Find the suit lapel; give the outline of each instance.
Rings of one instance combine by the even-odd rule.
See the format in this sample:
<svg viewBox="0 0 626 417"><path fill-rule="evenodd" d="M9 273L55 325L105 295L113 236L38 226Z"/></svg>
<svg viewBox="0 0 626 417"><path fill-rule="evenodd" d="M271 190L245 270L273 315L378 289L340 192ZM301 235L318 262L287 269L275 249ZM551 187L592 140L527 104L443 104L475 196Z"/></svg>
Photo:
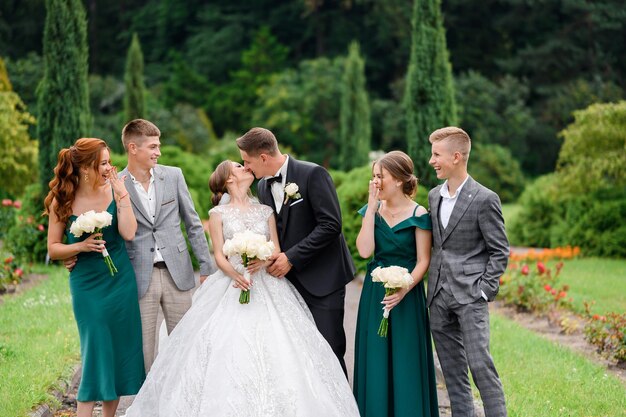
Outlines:
<svg viewBox="0 0 626 417"><path fill-rule="evenodd" d="M134 206L138 212L142 214L148 222L152 223L152 220L147 212L146 212L144 207L138 194L130 174L126 167L120 174L120 176L126 175L125 185L126 189L129 194L131 202Z"/></svg>
<svg viewBox="0 0 626 417"><path fill-rule="evenodd" d="M163 201L163 197L164 193L163 193L165 182L164 174L161 170L158 165L153 169L154 178L155 196L156 209L155 212L155 216L154 223L159 217L160 211Z"/></svg>
<svg viewBox="0 0 626 417"><path fill-rule="evenodd" d="M431 212L431 218L433 227L432 231L436 238L434 241L440 241L441 235L439 212L440 201L441 199L440 192L441 186L438 186L433 193L434 194L433 201L429 201L429 204Z"/></svg>
<svg viewBox="0 0 626 417"><path fill-rule="evenodd" d="M290 205L289 200L287 200L285 195L285 200L283 206L282 206L280 215L282 216L282 225L280 233L280 242L284 241L284 237L287 227L290 209ZM295 180L297 172L296 173L297 162L294 158L290 157L287 166L287 172L285 184L297 182Z"/></svg>
<svg viewBox="0 0 626 417"><path fill-rule="evenodd" d="M447 226L443 232L442 243L448 238L459 222L469 207L476 196L476 183L470 176L460 192L452 212Z"/></svg>

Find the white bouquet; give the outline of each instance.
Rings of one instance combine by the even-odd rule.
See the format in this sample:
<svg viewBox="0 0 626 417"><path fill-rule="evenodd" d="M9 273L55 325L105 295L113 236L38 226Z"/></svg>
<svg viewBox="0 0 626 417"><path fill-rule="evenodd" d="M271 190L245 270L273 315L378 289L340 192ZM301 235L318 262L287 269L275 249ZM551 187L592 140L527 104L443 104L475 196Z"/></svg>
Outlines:
<svg viewBox="0 0 626 417"><path fill-rule="evenodd" d="M274 251L275 247L272 241L266 240L265 236L246 230L245 232L235 233L233 238L225 241L222 250L225 256L229 257L236 255L241 256L244 268L246 268L251 260L257 259L262 260L268 260ZM249 290L242 290L238 301L242 304L247 304L250 300ZM250 276L247 269L244 269L244 278L250 282Z"/></svg>
<svg viewBox="0 0 626 417"><path fill-rule="evenodd" d="M403 288L408 288L413 284L414 280L412 276L406 268L395 266L391 266L383 268L379 266L371 272L373 282L380 282L384 285L385 291L385 296L391 295ZM382 337L387 337L388 327L388 320L390 312L386 307L383 307L383 317L379 326L378 335Z"/></svg>
<svg viewBox="0 0 626 417"><path fill-rule="evenodd" d="M80 215L70 226L70 232L77 238L81 237L85 233L101 233L103 228L110 226L112 222L112 216L108 211L97 212L90 210ZM105 247L102 253L105 262L109 269L111 276L118 272L108 252ZM99 240L103 240L100 237Z"/></svg>

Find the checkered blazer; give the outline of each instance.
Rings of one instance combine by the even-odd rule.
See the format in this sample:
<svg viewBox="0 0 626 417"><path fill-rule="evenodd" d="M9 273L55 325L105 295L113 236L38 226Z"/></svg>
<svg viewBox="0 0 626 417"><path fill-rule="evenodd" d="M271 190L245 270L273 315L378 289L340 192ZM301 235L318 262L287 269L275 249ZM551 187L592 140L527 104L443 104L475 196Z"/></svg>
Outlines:
<svg viewBox="0 0 626 417"><path fill-rule="evenodd" d="M442 228L439 215L441 185L431 190L428 197L433 227L433 249L429 271L428 296L427 302L429 306L439 287L439 280L444 274L454 298L461 304L468 304L480 298L482 289L491 302L499 292L499 279L504 272L508 263L509 245L505 232L500 200L497 194L477 182L470 176L461 190L446 228Z"/></svg>

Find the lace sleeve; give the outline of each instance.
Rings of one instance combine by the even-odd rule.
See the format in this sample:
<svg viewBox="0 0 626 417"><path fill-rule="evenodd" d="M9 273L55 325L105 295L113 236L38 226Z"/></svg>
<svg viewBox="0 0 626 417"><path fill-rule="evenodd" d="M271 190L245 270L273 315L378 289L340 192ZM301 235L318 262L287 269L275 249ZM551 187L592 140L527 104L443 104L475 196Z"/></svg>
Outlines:
<svg viewBox="0 0 626 417"><path fill-rule="evenodd" d="M210 217L212 215L215 213L222 215L223 215L225 211L225 207L223 206L216 206L211 209L210 209L208 213Z"/></svg>
<svg viewBox="0 0 626 417"><path fill-rule="evenodd" d="M270 207L266 205L260 204L261 210L262 213L265 219L269 219L274 213L273 209Z"/></svg>

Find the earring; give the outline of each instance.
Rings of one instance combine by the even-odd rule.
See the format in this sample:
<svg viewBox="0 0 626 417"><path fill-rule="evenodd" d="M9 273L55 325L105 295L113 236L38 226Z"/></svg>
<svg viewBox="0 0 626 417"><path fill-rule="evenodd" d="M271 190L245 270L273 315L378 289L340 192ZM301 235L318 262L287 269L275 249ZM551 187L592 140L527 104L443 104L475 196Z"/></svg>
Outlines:
<svg viewBox="0 0 626 417"><path fill-rule="evenodd" d="M89 180L88 174L86 173L84 177L85 181L86 182L90 181Z"/></svg>

